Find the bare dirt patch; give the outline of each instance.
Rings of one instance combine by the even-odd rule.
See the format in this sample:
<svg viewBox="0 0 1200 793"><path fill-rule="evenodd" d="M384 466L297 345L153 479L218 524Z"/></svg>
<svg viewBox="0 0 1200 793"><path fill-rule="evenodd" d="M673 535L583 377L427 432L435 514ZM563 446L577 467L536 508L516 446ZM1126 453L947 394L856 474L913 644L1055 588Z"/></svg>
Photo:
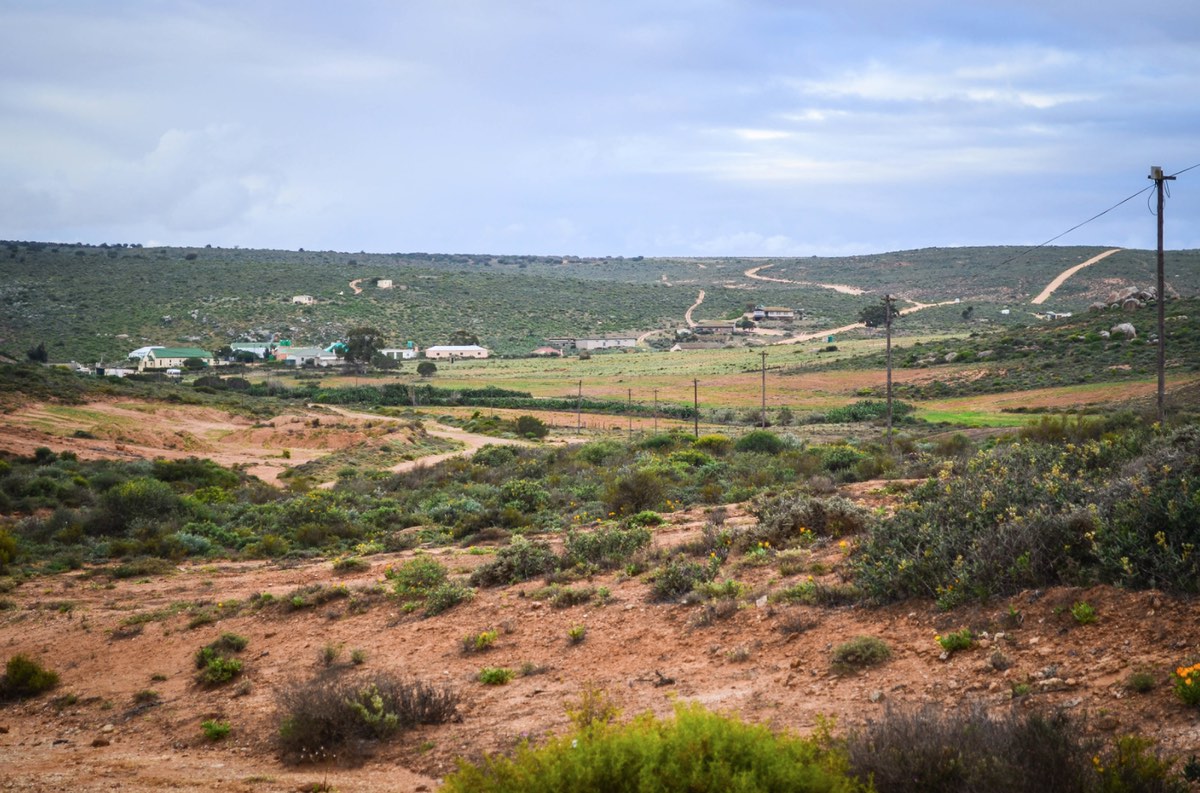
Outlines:
<svg viewBox="0 0 1200 793"><path fill-rule="evenodd" d="M269 483L278 484L279 475L289 468L351 447L383 445L419 449L426 433L399 420L365 415L342 415L320 408L308 408L260 421L212 408L193 406L172 406L149 402L93 402L82 406L27 405L6 414L0 425L0 451L29 456L37 447L47 447L57 452L70 450L85 458L136 459L205 457L225 466L239 466Z"/></svg>

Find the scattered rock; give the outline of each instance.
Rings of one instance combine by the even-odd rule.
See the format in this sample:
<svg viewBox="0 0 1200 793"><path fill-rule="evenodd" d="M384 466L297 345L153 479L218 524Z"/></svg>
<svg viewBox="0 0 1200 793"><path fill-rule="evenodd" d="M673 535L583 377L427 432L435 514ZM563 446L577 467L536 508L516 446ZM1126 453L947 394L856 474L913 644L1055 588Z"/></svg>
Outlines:
<svg viewBox="0 0 1200 793"><path fill-rule="evenodd" d="M113 724L109 723L104 725L101 729L101 733L109 733L113 732L115 728Z"/></svg>
<svg viewBox="0 0 1200 793"><path fill-rule="evenodd" d="M877 689L871 691L868 696L868 700L872 703L879 703L885 699L885 695L883 691Z"/></svg>
<svg viewBox="0 0 1200 793"><path fill-rule="evenodd" d="M1114 326L1110 329L1112 334L1119 334L1123 335L1128 339L1134 339L1137 335L1134 326L1130 323L1121 323Z"/></svg>
<svg viewBox="0 0 1200 793"><path fill-rule="evenodd" d="M110 740L105 737L101 736L95 738L91 743L92 748L100 748L105 747L110 745Z"/></svg>

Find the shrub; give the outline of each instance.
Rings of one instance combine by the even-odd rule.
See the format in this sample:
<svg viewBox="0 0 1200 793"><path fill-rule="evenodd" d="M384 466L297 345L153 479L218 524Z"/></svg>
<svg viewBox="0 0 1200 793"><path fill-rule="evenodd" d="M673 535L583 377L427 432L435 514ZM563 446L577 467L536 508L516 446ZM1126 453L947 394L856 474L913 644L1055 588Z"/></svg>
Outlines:
<svg viewBox="0 0 1200 793"><path fill-rule="evenodd" d="M223 684L232 680L241 674L243 670L242 661L219 656L215 656L208 659L198 675L198 680L202 685L215 686Z"/></svg>
<svg viewBox="0 0 1200 793"><path fill-rule="evenodd" d="M332 570L336 573L346 575L363 572L367 571L370 567L370 563L356 556L345 556L335 559L332 565Z"/></svg>
<svg viewBox="0 0 1200 793"><path fill-rule="evenodd" d="M582 625L575 625L568 629L567 635L569 643L574 644L579 644L585 640L587 631L586 626Z"/></svg>
<svg viewBox="0 0 1200 793"><path fill-rule="evenodd" d="M776 434L769 431L760 429L751 431L740 437L734 445L734 449L739 452L748 452L775 455L780 453L787 445L785 441Z"/></svg>
<svg viewBox="0 0 1200 793"><path fill-rule="evenodd" d="M717 564L704 565L681 558L673 558L654 572L653 577L652 595L654 600L663 601L679 598L691 591L698 585L713 580L717 571Z"/></svg>
<svg viewBox="0 0 1200 793"><path fill-rule="evenodd" d="M752 500L751 511L760 521L743 535L742 545L752 545L759 542L768 542L779 549L804 540L806 535L839 537L864 531L870 523L870 513L850 500L837 496L825 498L813 497L797 491L789 491L773 496L762 496Z"/></svg>
<svg viewBox="0 0 1200 793"><path fill-rule="evenodd" d="M569 531L564 542L563 563L567 567L582 563L593 564L605 569L610 569L624 565L635 552L648 544L651 539L651 532L640 525L635 525L629 528L604 527L591 531ZM648 513L657 517L657 513Z"/></svg>
<svg viewBox="0 0 1200 793"><path fill-rule="evenodd" d="M534 416L526 415L521 415L516 418L515 425L517 434L522 437L542 439L549 434L549 426L543 421Z"/></svg>
<svg viewBox="0 0 1200 793"><path fill-rule="evenodd" d="M498 636L497 630L488 630L475 634L471 634L463 637L460 643L464 653L471 653L482 652L491 648Z"/></svg>
<svg viewBox="0 0 1200 793"><path fill-rule="evenodd" d="M37 662L22 654L13 656L7 661L4 675L0 680L0 700L9 699L21 699L35 696L56 687L60 679L57 673L42 666Z"/></svg>
<svg viewBox="0 0 1200 793"><path fill-rule="evenodd" d="M493 755L478 765L464 764L446 780L442 789L446 793L548 793L552 791L611 791L624 790L667 791L801 791L805 793L847 793L861 788L845 775L842 754L813 741L771 731L764 726L746 724L735 717L712 714L699 705L676 704L674 719L660 721L649 712L624 725L611 724L611 719L574 719L577 729L536 749L524 743L511 758Z"/></svg>
<svg viewBox="0 0 1200 793"><path fill-rule="evenodd" d="M889 708L882 721L873 721L849 736L847 743L851 771L861 779L871 779L878 793L905 793L915 790L931 793L948 793L969 790L1009 793L1042 790L1070 793L1122 791L1179 791L1187 789L1169 776L1169 765L1155 757L1147 741L1132 736L1119 739L1110 750L1084 738L1062 711L1051 714L1011 712L992 719L980 705L947 713L931 708L906 714Z"/></svg>
<svg viewBox="0 0 1200 793"><path fill-rule="evenodd" d="M456 718L458 697L452 691L421 682L380 675L360 680L346 680L323 675L304 682L294 682L283 687L277 696L278 742L282 757L289 762L318 761L354 750L358 740L379 739L420 724L438 724Z"/></svg>
<svg viewBox="0 0 1200 793"><path fill-rule="evenodd" d="M1156 682L1154 674L1148 670L1141 669L1132 671L1126 678L1125 683L1125 688L1136 693L1147 693L1155 688Z"/></svg>
<svg viewBox="0 0 1200 793"><path fill-rule="evenodd" d="M610 510L619 515L627 515L653 509L659 505L663 498L664 488L663 482L658 473L644 468L637 468L620 474L608 484L605 500Z"/></svg>
<svg viewBox="0 0 1200 793"><path fill-rule="evenodd" d="M652 510L644 510L634 515L630 516L626 521L627 525L634 527L660 526L663 522L663 518L659 513Z"/></svg>
<svg viewBox="0 0 1200 793"><path fill-rule="evenodd" d="M832 655L832 663L836 671L851 671L882 663L889 659L891 654L890 649L884 641L878 638L869 636L859 636L834 648Z"/></svg>
<svg viewBox="0 0 1200 793"><path fill-rule="evenodd" d="M510 669L498 667L484 667L478 674L478 680L485 685L504 685L511 681L515 674Z"/></svg>
<svg viewBox="0 0 1200 793"><path fill-rule="evenodd" d="M1200 706L1200 662L1189 666L1180 666L1173 672L1173 690L1178 699L1185 704L1191 706Z"/></svg>
<svg viewBox="0 0 1200 793"><path fill-rule="evenodd" d="M1097 618L1095 609L1085 601L1078 601L1072 605L1070 610L1073 617L1078 624L1083 625L1094 623Z"/></svg>
<svg viewBox="0 0 1200 793"><path fill-rule="evenodd" d="M206 738L211 741L218 741L227 737L231 730L231 726L229 722L224 722L210 719L206 720L201 723L201 728Z"/></svg>
<svg viewBox="0 0 1200 793"><path fill-rule="evenodd" d="M945 652L952 653L961 650L966 650L971 648L974 643L974 638L970 628L963 628L963 629L942 635L935 636L935 639Z"/></svg>
<svg viewBox="0 0 1200 793"><path fill-rule="evenodd" d="M475 586L496 586L517 583L556 570L560 561L546 542L532 541L518 535L506 546L498 550L495 559L476 568L470 576L470 583Z"/></svg>
<svg viewBox="0 0 1200 793"><path fill-rule="evenodd" d="M460 583L447 581L441 584L428 594L425 601L425 616L431 616L442 613L459 604L473 599L475 593L472 589Z"/></svg>
<svg viewBox="0 0 1200 793"><path fill-rule="evenodd" d="M423 599L431 592L446 581L448 577L448 571L446 567L428 556L420 556L402 563L399 567L391 569L384 575L393 582L394 591L403 600Z"/></svg>

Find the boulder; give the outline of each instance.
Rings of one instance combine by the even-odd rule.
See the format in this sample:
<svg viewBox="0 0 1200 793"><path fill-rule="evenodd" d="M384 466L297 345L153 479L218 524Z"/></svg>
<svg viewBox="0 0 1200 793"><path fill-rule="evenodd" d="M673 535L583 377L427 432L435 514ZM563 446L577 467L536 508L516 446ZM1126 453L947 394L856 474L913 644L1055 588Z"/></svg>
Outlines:
<svg viewBox="0 0 1200 793"><path fill-rule="evenodd" d="M1134 326L1130 323L1121 323L1114 326L1110 329L1112 334L1115 335L1119 334L1124 335L1128 339L1134 339L1137 335Z"/></svg>
<svg viewBox="0 0 1200 793"><path fill-rule="evenodd" d="M1109 339L1111 335L1109 331L1100 331L1099 334L1100 338L1105 340Z"/></svg>
<svg viewBox="0 0 1200 793"><path fill-rule="evenodd" d="M1143 301L1135 297L1130 297L1122 301L1121 308L1125 311L1133 311L1142 308L1144 305Z"/></svg>
<svg viewBox="0 0 1200 793"><path fill-rule="evenodd" d="M1108 308L1108 304L1104 302L1098 301L1089 305L1088 310L1092 312L1098 312L1106 310Z"/></svg>

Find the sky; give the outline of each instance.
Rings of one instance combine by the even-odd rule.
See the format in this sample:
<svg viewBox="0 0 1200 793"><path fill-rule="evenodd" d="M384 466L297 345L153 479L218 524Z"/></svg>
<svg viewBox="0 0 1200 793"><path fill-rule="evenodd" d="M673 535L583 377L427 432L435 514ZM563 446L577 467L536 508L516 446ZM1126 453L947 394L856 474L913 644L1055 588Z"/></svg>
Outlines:
<svg viewBox="0 0 1200 793"><path fill-rule="evenodd" d="M830 256L947 246L1039 244L1146 188L1152 164L1172 174L1200 164L1200 4L1192 0L1075 0L785 2L774 0L278 0L0 0L0 239L351 251L628 256ZM1146 192L1054 243L1154 248L1157 224ZM1164 215L1167 249L1200 248L1199 167L1172 181Z"/></svg>

